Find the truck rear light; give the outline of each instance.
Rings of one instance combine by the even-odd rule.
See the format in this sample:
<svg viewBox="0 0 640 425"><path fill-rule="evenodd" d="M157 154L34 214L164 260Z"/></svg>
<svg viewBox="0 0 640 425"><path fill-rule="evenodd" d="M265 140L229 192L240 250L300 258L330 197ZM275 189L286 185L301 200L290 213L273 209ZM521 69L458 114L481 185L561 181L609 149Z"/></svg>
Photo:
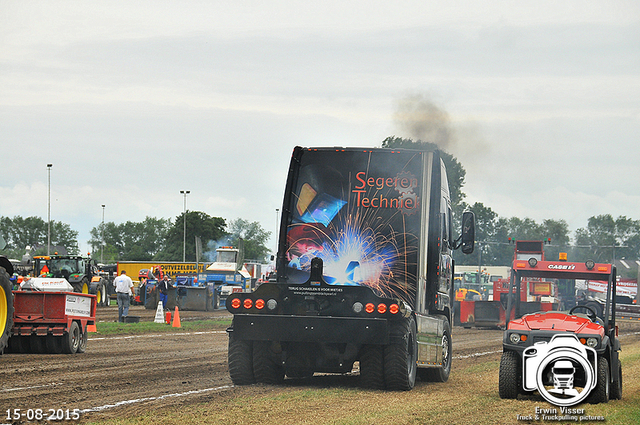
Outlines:
<svg viewBox="0 0 640 425"><path fill-rule="evenodd" d="M397 314L399 312L399 308L398 304L391 304L389 308L389 312L392 314Z"/></svg>
<svg viewBox="0 0 640 425"><path fill-rule="evenodd" d="M262 299L257 299L255 303L255 307L260 310L264 308L265 304L264 300Z"/></svg>
<svg viewBox="0 0 640 425"><path fill-rule="evenodd" d="M231 302L231 304L232 308L237 309L241 307L241 300L238 298L234 298Z"/></svg>
<svg viewBox="0 0 640 425"><path fill-rule="evenodd" d="M352 307L353 312L357 314L361 312L362 312L363 308L363 304L359 302L355 302Z"/></svg>
<svg viewBox="0 0 640 425"><path fill-rule="evenodd" d="M383 314L387 311L387 306L385 304L381 303L377 306L377 309L378 313Z"/></svg>
<svg viewBox="0 0 640 425"><path fill-rule="evenodd" d="M375 305L372 303L367 303L365 307L365 311L370 314L374 312L375 310Z"/></svg>
<svg viewBox="0 0 640 425"><path fill-rule="evenodd" d="M245 309L250 309L252 307L253 303L251 299L248 298L244 300L243 305Z"/></svg>

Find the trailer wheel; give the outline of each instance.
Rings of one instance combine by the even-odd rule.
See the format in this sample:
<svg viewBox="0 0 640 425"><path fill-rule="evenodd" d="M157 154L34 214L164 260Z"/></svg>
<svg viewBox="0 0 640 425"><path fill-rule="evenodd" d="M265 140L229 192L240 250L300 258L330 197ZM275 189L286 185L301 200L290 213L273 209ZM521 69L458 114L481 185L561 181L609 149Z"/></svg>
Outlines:
<svg viewBox="0 0 640 425"><path fill-rule="evenodd" d="M503 399L515 399L520 391L522 378L522 372L521 359L517 352L511 351L503 351L500 363L499 374L499 396Z"/></svg>
<svg viewBox="0 0 640 425"><path fill-rule="evenodd" d="M254 341L253 346L253 371L256 382L268 384L280 384L284 379L284 368L278 360L281 352L277 343L269 341Z"/></svg>
<svg viewBox="0 0 640 425"><path fill-rule="evenodd" d="M4 268L0 266L0 354L1 354L9 341L11 330L13 326L13 317L14 313L13 296L11 284L8 274Z"/></svg>
<svg viewBox="0 0 640 425"><path fill-rule="evenodd" d="M613 385L611 386L610 393L610 399L615 399L619 400L622 399L622 366L619 360L618 361L618 370L619 368L618 375L618 380L613 379Z"/></svg>
<svg viewBox="0 0 640 425"><path fill-rule="evenodd" d="M384 373L386 388L390 390L409 390L414 387L417 373L417 341L416 336L417 332L415 320L413 316L403 320L393 325L390 333L391 339L390 343L384 347Z"/></svg>
<svg viewBox="0 0 640 425"><path fill-rule="evenodd" d="M88 339L88 332L86 332L86 328L85 327L85 331L80 333L82 334L81 335L78 346L77 353L83 353L86 351Z"/></svg>
<svg viewBox="0 0 640 425"><path fill-rule="evenodd" d="M381 390L385 388L384 375L384 363L383 346L377 345L365 345L360 358L360 384L362 387Z"/></svg>
<svg viewBox="0 0 640 425"><path fill-rule="evenodd" d="M51 334L49 334L46 338L46 343L47 351L52 354L62 354L63 352L62 341L63 336L55 336Z"/></svg>
<svg viewBox="0 0 640 425"><path fill-rule="evenodd" d="M609 401L610 395L610 374L608 361L603 355L598 358L597 382L596 386L589 395L588 401L592 404L605 403Z"/></svg>
<svg viewBox="0 0 640 425"><path fill-rule="evenodd" d="M228 357L228 364L230 376L235 385L247 385L255 383L253 368L253 349L251 341L241 340L235 338L232 331L229 336Z"/></svg>
<svg viewBox="0 0 640 425"><path fill-rule="evenodd" d="M77 352L81 337L80 329L77 322L73 321L71 324L68 332L63 335L62 344L64 354L73 354Z"/></svg>

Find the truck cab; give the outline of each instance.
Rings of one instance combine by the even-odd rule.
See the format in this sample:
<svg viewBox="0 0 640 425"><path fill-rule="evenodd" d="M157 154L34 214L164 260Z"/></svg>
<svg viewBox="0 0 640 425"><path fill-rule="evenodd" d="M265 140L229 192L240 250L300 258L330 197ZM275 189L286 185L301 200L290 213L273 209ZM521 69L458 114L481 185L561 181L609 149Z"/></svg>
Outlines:
<svg viewBox="0 0 640 425"><path fill-rule="evenodd" d="M229 366L232 379L237 385L257 382L278 383L286 376L292 378L310 376L316 373L348 373L359 360L361 384L366 387L406 390L414 387L416 376L441 382L448 379L451 363L451 329L454 293L452 250L461 246L466 254L473 251L474 218L471 212L464 214L462 237L454 240L450 197L445 167L438 152L363 148L295 148L293 152L286 185L279 234L275 282L262 283L254 293L234 293L227 298L226 307L234 316L229 332Z"/></svg>

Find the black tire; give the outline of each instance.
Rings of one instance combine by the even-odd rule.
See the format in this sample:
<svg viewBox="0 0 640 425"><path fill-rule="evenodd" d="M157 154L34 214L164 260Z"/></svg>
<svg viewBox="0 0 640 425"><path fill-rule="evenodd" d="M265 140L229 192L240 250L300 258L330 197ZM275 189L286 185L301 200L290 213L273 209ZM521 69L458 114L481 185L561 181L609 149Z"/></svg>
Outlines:
<svg viewBox="0 0 640 425"><path fill-rule="evenodd" d="M609 401L610 393L610 379L609 362L605 357L601 356L598 358L597 371L597 382L596 386L589 395L589 404L607 403Z"/></svg>
<svg viewBox="0 0 640 425"><path fill-rule="evenodd" d="M14 311L12 287L10 279L8 274L4 268L0 266L0 355L8 343L13 325L13 319Z"/></svg>
<svg viewBox="0 0 640 425"><path fill-rule="evenodd" d="M503 399L516 399L521 390L522 374L522 370L521 359L518 353L514 351L503 351L500 363L499 374L499 396Z"/></svg>
<svg viewBox="0 0 640 425"><path fill-rule="evenodd" d="M417 373L417 340L416 336L417 332L415 320L413 316L392 324L392 328L390 333L391 339L390 343L384 347L383 352L384 364L383 368L386 388L389 390L400 391L405 391L410 390L414 387Z"/></svg>
<svg viewBox="0 0 640 425"><path fill-rule="evenodd" d="M279 345L270 341L253 341L253 371L256 382L275 385L282 383L284 379L284 367L280 364L279 359L281 353L278 352Z"/></svg>
<svg viewBox="0 0 640 425"><path fill-rule="evenodd" d="M443 327L443 335L441 340L442 360L442 367L434 368L418 369L421 379L433 382L446 382L449 378L452 366L452 346L451 331L449 321L445 319Z"/></svg>
<svg viewBox="0 0 640 425"><path fill-rule="evenodd" d="M228 364L230 376L235 385L247 385L255 383L255 380L253 370L253 345L251 341L240 340L235 338L231 332L229 337L228 358Z"/></svg>
<svg viewBox="0 0 640 425"><path fill-rule="evenodd" d="M49 334L46 338L46 343L47 351L52 354L62 354L63 352L62 341L63 336L55 336L51 334Z"/></svg>
<svg viewBox="0 0 640 425"><path fill-rule="evenodd" d="M77 350L77 353L85 353L87 347L88 337L88 333L85 328L84 332L81 331L81 335Z"/></svg>
<svg viewBox="0 0 640 425"><path fill-rule="evenodd" d="M603 313L603 308L601 304L594 302L590 302L586 304L587 307L591 307L594 311L596 314L596 316L604 320Z"/></svg>
<svg viewBox="0 0 640 425"><path fill-rule="evenodd" d="M62 342L63 352L66 354L75 354L77 351L80 344L81 336L80 328L77 322L72 322L68 332L63 335Z"/></svg>
<svg viewBox="0 0 640 425"><path fill-rule="evenodd" d="M96 302L97 306L107 306L106 302L108 297L106 294L106 287L103 280L101 279L97 285L96 288L95 292L96 298Z"/></svg>
<svg viewBox="0 0 640 425"><path fill-rule="evenodd" d="M622 399L622 366L620 360L618 360L618 378L616 381L614 378L612 385L610 389L610 399L614 400L618 400Z"/></svg>
<svg viewBox="0 0 640 425"><path fill-rule="evenodd" d="M383 346L377 345L367 345L363 347L359 362L360 362L360 385L365 388L381 390L385 388L384 371L384 361Z"/></svg>

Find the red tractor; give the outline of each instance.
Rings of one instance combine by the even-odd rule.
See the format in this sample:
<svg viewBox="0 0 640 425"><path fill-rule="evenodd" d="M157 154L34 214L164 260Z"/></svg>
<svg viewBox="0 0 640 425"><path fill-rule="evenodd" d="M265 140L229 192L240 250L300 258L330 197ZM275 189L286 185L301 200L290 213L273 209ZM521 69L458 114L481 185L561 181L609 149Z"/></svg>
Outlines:
<svg viewBox="0 0 640 425"><path fill-rule="evenodd" d="M496 327L503 328L508 321L506 311L510 282L510 278L493 281L493 292L490 299L467 299L460 301L459 312L455 316L459 316L460 324L466 328L474 327ZM540 278L532 277L524 279L519 289L522 312L549 311L558 309L557 297L558 293L557 283ZM543 241L515 241L514 260L534 258L538 261L544 260Z"/></svg>
<svg viewBox="0 0 640 425"><path fill-rule="evenodd" d="M610 264L597 264L590 260L584 263L557 261L541 261L532 258L515 260L512 267L509 295L507 302L507 314L515 317L508 324L503 337L503 352L500 365L499 380L499 394L501 398L515 398L520 394L531 394L536 391L550 403L560 406L569 406L585 401L593 403L606 402L610 399L620 399L622 395L622 367L619 359L620 345L615 317L616 311L616 267ZM531 278L567 280L597 280L607 282L604 309L600 312L587 305L575 305L567 313L556 311L528 313L523 312L521 298L514 295L520 292L523 281Z"/></svg>

